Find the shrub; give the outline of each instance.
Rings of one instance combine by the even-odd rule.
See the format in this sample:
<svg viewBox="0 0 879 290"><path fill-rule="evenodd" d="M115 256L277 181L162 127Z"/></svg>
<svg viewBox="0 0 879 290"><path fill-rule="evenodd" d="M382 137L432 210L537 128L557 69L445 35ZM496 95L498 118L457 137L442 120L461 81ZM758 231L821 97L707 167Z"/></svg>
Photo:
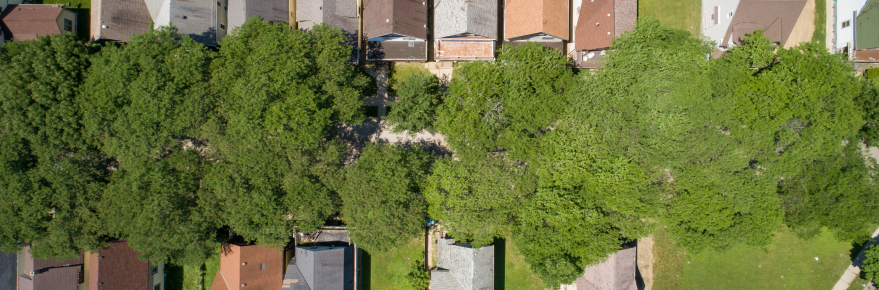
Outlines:
<svg viewBox="0 0 879 290"><path fill-rule="evenodd" d="M873 79L879 77L879 68L870 68L872 69L867 69L864 74L865 78L869 79Z"/></svg>
<svg viewBox="0 0 879 290"><path fill-rule="evenodd" d="M877 278L877 274L879 274L879 245L874 244L868 247L865 251L865 259L863 260L862 271L865 279L869 280Z"/></svg>

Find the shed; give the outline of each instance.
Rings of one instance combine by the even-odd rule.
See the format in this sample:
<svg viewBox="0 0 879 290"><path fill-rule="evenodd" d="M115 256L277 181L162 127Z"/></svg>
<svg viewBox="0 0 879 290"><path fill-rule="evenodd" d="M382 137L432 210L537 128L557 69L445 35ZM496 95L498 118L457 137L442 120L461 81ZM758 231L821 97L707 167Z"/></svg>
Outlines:
<svg viewBox="0 0 879 290"><path fill-rule="evenodd" d="M437 269L432 271L431 276L431 289L436 290L487 290L494 289L494 246L487 246L479 248L474 248L470 247L466 244L456 243L454 239L439 239L437 242Z"/></svg>
<svg viewBox="0 0 879 290"><path fill-rule="evenodd" d="M435 57L439 60L494 60L495 45L498 33L498 18L497 1L489 0L446 0L435 2L434 12L435 50Z"/></svg>
<svg viewBox="0 0 879 290"><path fill-rule="evenodd" d="M427 2L415 0L363 0L363 30L364 36L367 40L366 54L367 60L386 61L427 61L427 39L428 35L427 22Z"/></svg>

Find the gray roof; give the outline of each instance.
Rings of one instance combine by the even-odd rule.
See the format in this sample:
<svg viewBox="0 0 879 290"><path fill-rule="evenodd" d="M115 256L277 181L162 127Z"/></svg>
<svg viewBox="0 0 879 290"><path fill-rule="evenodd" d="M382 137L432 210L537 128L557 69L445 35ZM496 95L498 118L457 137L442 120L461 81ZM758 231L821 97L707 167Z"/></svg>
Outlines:
<svg viewBox="0 0 879 290"><path fill-rule="evenodd" d="M16 254L0 252L0 289L16 289L17 264L17 259Z"/></svg>
<svg viewBox="0 0 879 290"><path fill-rule="evenodd" d="M403 61L423 61L427 60L427 41L368 41L366 56L367 60Z"/></svg>
<svg viewBox="0 0 879 290"><path fill-rule="evenodd" d="M156 20L156 25L172 25L176 26L180 34L187 35L194 40L205 45L217 45L217 5L215 0L170 0L170 23L160 23Z"/></svg>
<svg viewBox="0 0 879 290"><path fill-rule="evenodd" d="M306 281L304 277L296 264L296 260L294 257L289 263L284 278L282 286L282 290L311 290Z"/></svg>
<svg viewBox="0 0 879 290"><path fill-rule="evenodd" d="M357 18L357 1L353 0L315 0L310 1L299 1L296 8L298 28L308 31L315 25L325 22L331 26L341 28L346 36L346 41L353 47L357 47L357 38L359 27L359 22Z"/></svg>
<svg viewBox="0 0 879 290"><path fill-rule="evenodd" d="M431 272L430 286L431 290L464 290L463 286L461 285L450 271L446 269L436 269Z"/></svg>
<svg viewBox="0 0 879 290"><path fill-rule="evenodd" d="M248 19L259 16L265 21L270 22L285 22L289 21L288 13L289 9L289 0L229 0L228 19L228 23L229 31L242 25ZM304 3L298 5L308 5L307 3L313 1L300 1Z"/></svg>
<svg viewBox="0 0 879 290"><path fill-rule="evenodd" d="M329 246L315 246L313 247L297 247L295 251L295 258L296 269L306 282L309 288L313 290L322 289L344 289L348 290L353 289L354 275L354 248L350 246L343 247L339 246L335 247ZM287 272L294 276L296 274L291 272L289 266Z"/></svg>
<svg viewBox="0 0 879 290"><path fill-rule="evenodd" d="M444 269L449 271L465 290L475 290L494 289L494 246L488 246L476 249L460 245L456 245L454 239L439 239L437 242L437 265L438 269Z"/></svg>
<svg viewBox="0 0 879 290"><path fill-rule="evenodd" d="M93 0L91 6L91 26L90 31L94 39L102 39L116 41L129 41L133 34L140 34L148 32L150 28L151 17L148 5L142 0Z"/></svg>
<svg viewBox="0 0 879 290"><path fill-rule="evenodd" d="M498 28L497 26L498 22L497 18L498 14L498 2L493 0L438 0L435 2L434 15L434 29L436 38L440 38L464 34L473 34L493 39L497 39Z"/></svg>
<svg viewBox="0 0 879 290"><path fill-rule="evenodd" d="M637 252L636 248L629 248L610 255L607 260L599 264L589 267L584 270L584 274L575 281L578 290L637 290L635 275L635 261Z"/></svg>

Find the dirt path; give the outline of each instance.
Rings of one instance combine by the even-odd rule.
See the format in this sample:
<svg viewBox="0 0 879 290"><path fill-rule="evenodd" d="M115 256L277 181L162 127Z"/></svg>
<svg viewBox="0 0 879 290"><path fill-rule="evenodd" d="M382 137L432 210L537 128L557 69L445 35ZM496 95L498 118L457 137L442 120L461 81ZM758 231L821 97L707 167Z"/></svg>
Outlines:
<svg viewBox="0 0 879 290"><path fill-rule="evenodd" d="M652 236L638 239L636 262L637 260L637 270L644 285L638 284L639 290L648 290L652 289L653 281L653 272L652 270L654 261L653 248L654 242Z"/></svg>

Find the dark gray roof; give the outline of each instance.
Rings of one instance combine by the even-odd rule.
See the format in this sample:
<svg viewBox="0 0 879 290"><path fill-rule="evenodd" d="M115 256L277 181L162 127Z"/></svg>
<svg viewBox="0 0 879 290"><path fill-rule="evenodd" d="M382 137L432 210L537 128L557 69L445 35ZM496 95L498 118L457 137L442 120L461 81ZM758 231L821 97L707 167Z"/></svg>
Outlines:
<svg viewBox="0 0 879 290"><path fill-rule="evenodd" d="M314 247L298 247L295 251L296 265L301 275L307 283L310 289L343 289L348 290L353 289L354 275L354 248L350 246L343 247L339 246L335 247L329 246L316 246Z"/></svg>
<svg viewBox="0 0 879 290"><path fill-rule="evenodd" d="M132 35L145 33L149 31L151 22L151 16L146 3L142 0L93 0L91 10L91 27L90 31L93 38L117 41L129 41Z"/></svg>
<svg viewBox="0 0 879 290"><path fill-rule="evenodd" d="M296 8L298 28L308 31L315 25L325 22L331 26L340 28L346 35L346 39L352 47L357 47L357 38L359 27L359 23L356 12L357 8L357 2L349 0L318 0L314 1L302 1L298 3Z"/></svg>
<svg viewBox="0 0 879 290"><path fill-rule="evenodd" d="M258 16L262 17L264 21L271 22L287 22L289 19L287 15L289 8L289 0L229 0L228 7L228 23L229 31L242 25L248 19ZM300 1L304 3L298 5L309 5L306 3L314 1Z"/></svg>
<svg viewBox="0 0 879 290"><path fill-rule="evenodd" d="M180 34L187 35L194 40L202 44L214 46L217 44L217 5L215 0L170 0L170 24L176 26ZM167 25L163 23L156 23L162 25Z"/></svg>
<svg viewBox="0 0 879 290"><path fill-rule="evenodd" d="M431 275L430 286L431 290L464 290L463 286L461 285L450 271L446 269L438 269L431 271Z"/></svg>
<svg viewBox="0 0 879 290"><path fill-rule="evenodd" d="M436 38L440 38L458 35L468 33L493 39L497 39L497 35L498 29L497 24L498 8L498 2L494 0L438 0L435 2L434 17L434 29Z"/></svg>
<svg viewBox="0 0 879 290"><path fill-rule="evenodd" d="M494 285L494 246L488 246L476 249L461 245L456 245L454 239L439 239L437 242L437 269L447 269L461 285L466 290L472 290L493 289Z"/></svg>
<svg viewBox="0 0 879 290"><path fill-rule="evenodd" d="M289 263L285 274L282 286L282 290L311 290L306 281L304 277L296 264L296 260L294 257Z"/></svg>
<svg viewBox="0 0 879 290"><path fill-rule="evenodd" d="M367 51L366 56L368 60L406 61L425 61L427 58L427 54L426 49L427 45L427 41L367 41Z"/></svg>
<svg viewBox="0 0 879 290"><path fill-rule="evenodd" d="M17 259L15 254L0 252L0 289L16 289L17 263Z"/></svg>

